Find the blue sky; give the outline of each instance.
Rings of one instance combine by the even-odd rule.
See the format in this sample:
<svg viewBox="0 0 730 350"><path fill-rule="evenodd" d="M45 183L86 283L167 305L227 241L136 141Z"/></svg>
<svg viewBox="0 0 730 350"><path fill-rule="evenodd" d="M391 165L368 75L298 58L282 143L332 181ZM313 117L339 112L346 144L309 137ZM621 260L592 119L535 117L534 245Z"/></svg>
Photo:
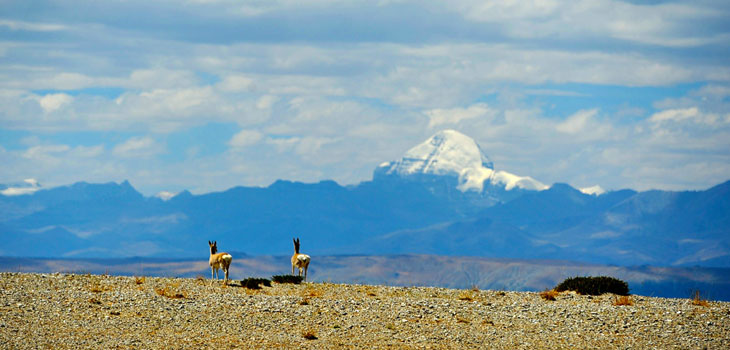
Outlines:
<svg viewBox="0 0 730 350"><path fill-rule="evenodd" d="M703 189L730 179L730 4L726 1L447 1L164 1L0 1L0 183L15 183L34 177L46 188L80 181L101 182L128 180L145 195L187 189L199 194L240 185L265 186L278 179L314 182L328 178L347 185L370 179L377 164L401 157L405 151L442 129L456 129L474 138L499 169L551 183L564 182L580 188L598 184L607 189Z"/></svg>

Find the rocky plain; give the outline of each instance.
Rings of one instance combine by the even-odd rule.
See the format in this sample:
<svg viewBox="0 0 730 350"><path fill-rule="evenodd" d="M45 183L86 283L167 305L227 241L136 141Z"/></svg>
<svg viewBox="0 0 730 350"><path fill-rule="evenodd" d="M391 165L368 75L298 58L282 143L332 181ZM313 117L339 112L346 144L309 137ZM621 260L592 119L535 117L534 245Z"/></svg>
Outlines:
<svg viewBox="0 0 730 350"><path fill-rule="evenodd" d="M610 294L595 296L579 295L573 292L551 293L421 287L401 287L328 283L274 284L256 289L244 288L236 279L227 284L203 278L177 278L54 273L0 273L0 349L205 349L209 348L384 349L641 349L727 349L730 345L730 303L691 298L662 298L633 295L622 297Z"/></svg>

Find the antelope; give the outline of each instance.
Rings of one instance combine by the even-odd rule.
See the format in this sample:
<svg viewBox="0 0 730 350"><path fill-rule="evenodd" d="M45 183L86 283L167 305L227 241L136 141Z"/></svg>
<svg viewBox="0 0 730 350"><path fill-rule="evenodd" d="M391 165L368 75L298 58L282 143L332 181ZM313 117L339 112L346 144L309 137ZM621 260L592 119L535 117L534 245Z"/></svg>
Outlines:
<svg viewBox="0 0 730 350"><path fill-rule="evenodd" d="M211 281L214 277L217 281L219 277L218 274L218 270L222 269L225 274L224 285L228 280L229 270L232 260L232 256L226 252L217 253L217 241L212 241L214 242L209 241L210 253L209 264L211 267Z"/></svg>
<svg viewBox="0 0 730 350"><path fill-rule="evenodd" d="M292 275L294 274L295 268L298 268L298 275L302 277L302 269L304 272L304 279L306 282L307 272L308 266L310 262L310 256L305 254L299 254L300 245L299 238L295 238L297 239L293 239L295 252L291 258L292 270Z"/></svg>

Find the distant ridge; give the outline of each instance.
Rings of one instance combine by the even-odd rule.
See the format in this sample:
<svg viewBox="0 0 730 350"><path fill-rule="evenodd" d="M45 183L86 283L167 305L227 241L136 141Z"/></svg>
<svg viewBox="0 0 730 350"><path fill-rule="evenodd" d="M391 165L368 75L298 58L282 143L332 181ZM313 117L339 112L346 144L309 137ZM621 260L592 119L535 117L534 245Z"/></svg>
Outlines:
<svg viewBox="0 0 730 350"><path fill-rule="evenodd" d="M84 182L17 195L0 195L0 255L55 257L122 257L143 256L194 257L207 254L206 241L215 239L226 251L242 251L252 255L289 253L292 234L302 238L310 255L359 254L427 254L532 259L561 259L603 264L632 265L730 267L730 181L703 191L611 191L600 194L587 194L567 184L555 184L540 191L496 181L497 171L478 190L459 188L474 182L469 170L492 171L492 163L472 139L447 129L407 153L409 157L377 167L372 181L344 187L331 180L310 184L280 180L267 187L237 187L224 191L199 195L184 191L166 200L140 195L129 182L94 184ZM472 168L458 170L458 164Z"/></svg>

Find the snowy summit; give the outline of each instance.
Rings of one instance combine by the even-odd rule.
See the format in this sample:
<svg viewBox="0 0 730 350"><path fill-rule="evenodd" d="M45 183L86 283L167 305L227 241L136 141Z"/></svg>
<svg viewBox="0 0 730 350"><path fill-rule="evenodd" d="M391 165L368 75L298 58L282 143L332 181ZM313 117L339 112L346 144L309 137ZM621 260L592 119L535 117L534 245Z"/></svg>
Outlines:
<svg viewBox="0 0 730 350"><path fill-rule="evenodd" d="M390 175L397 175L405 177L419 174L458 177L458 189L464 192L471 190L481 192L484 187L484 182L488 181L493 185L502 186L507 190L518 188L534 190L543 190L549 187L529 177L518 176L504 171L495 171L492 163L473 139L455 130L444 130L437 133L424 142L408 150L400 160L381 164L377 171Z"/></svg>

